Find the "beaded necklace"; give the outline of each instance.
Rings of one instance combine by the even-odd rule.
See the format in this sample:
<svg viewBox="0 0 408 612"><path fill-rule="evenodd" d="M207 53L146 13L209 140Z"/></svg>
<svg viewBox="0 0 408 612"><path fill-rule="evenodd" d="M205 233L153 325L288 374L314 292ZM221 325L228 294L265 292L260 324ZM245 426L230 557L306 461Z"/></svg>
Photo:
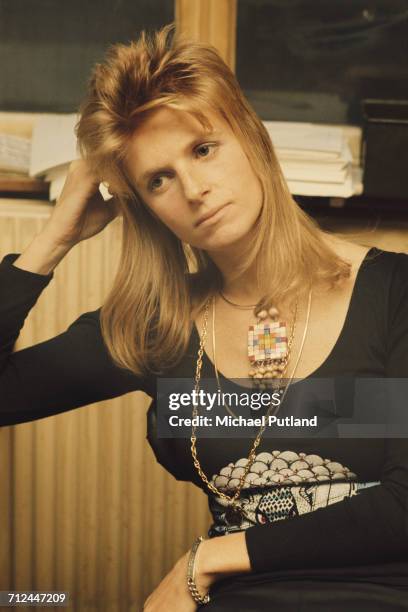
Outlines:
<svg viewBox="0 0 408 612"><path fill-rule="evenodd" d="M295 311L292 323L290 336L287 345L287 353L284 360L279 359L276 369L271 364L273 363L269 352L262 355L258 354L258 362L259 374L250 369L249 375L253 377L253 382L257 387L262 386L264 389L268 387L270 382L273 382L273 378L278 378L273 374L280 374L279 378L282 379L286 371L291 352L295 332L298 307L298 303L296 299ZM213 356L214 369L218 387L222 398L223 396L218 371L216 359L215 310L215 300L214 298L212 312L212 334ZM267 325L262 326L263 340L263 344L260 345L267 351L271 346L271 334ZM242 306L234 303L228 300L220 293L221 297L229 304L238 308L245 309L253 308L257 305L249 306ZM222 400L224 406L231 416L237 417L228 404ZM250 339L253 339L253 326L250 326L248 336L248 349L250 349ZM284 337L286 340L286 324L281 322L281 330L284 329ZM258 312L258 323L263 319ZM273 312L277 316L278 311L274 307ZM276 389L276 385L272 385L273 389ZM278 339L283 340L282 336ZM267 311L261 311L262 314Z"/></svg>
<svg viewBox="0 0 408 612"><path fill-rule="evenodd" d="M288 341L286 322L279 319L279 312L277 308L273 306L267 310L263 309L255 314L257 321L255 324L249 326L248 335L248 355L251 366L252 366L248 373L253 380L256 386L261 388L267 386L266 381L272 378L281 378L287 367L290 354L290 349ZM240 309L252 309L258 305L248 305L244 306L236 304L228 299L220 291L220 295L224 301L233 306ZM292 330L291 337L293 340L293 333L297 315L298 303L296 299L295 306L294 321L292 325ZM268 323L267 319L272 319Z"/></svg>

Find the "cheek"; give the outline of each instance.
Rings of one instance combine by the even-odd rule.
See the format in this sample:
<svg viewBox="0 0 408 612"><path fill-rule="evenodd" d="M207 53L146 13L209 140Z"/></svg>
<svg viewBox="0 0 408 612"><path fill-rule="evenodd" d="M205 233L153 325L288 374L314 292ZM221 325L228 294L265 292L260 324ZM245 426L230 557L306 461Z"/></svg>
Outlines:
<svg viewBox="0 0 408 612"><path fill-rule="evenodd" d="M259 182L247 157L242 149L237 148L232 151L228 161L230 172L239 185L245 185L245 192L256 189Z"/></svg>
<svg viewBox="0 0 408 612"><path fill-rule="evenodd" d="M159 202L157 201L153 203L146 204L154 216L170 229L175 235L181 239L185 239L189 221L188 212L175 195L171 196L170 195L161 197Z"/></svg>
<svg viewBox="0 0 408 612"><path fill-rule="evenodd" d="M256 206L257 209L262 205L264 197L263 196L263 189L261 181L256 174L248 160L247 159L246 172L246 178L248 185L248 190L250 193L251 198L253 202Z"/></svg>
<svg viewBox="0 0 408 612"><path fill-rule="evenodd" d="M246 157L240 160L240 164L236 166L236 176L237 182L236 187L239 193L241 193L245 199L250 201L252 205L251 209L257 210L261 207L263 200L263 189L260 181Z"/></svg>

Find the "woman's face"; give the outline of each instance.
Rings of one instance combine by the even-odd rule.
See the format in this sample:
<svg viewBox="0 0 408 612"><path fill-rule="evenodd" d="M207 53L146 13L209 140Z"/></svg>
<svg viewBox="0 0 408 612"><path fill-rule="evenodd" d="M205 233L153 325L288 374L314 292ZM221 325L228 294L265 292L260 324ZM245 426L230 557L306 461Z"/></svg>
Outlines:
<svg viewBox="0 0 408 612"><path fill-rule="evenodd" d="M238 140L226 122L215 113L207 113L213 131L209 134L192 115L184 111L167 108L161 108L153 112L134 133L126 159L126 169L136 190L148 207L179 239L195 247L209 251L218 251L245 239L260 213L262 202L261 186Z"/></svg>

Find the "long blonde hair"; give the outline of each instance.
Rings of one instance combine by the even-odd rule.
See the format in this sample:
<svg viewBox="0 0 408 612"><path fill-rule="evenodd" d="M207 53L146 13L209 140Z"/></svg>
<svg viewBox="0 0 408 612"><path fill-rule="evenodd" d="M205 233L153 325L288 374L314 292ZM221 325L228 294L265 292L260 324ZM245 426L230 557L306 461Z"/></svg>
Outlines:
<svg viewBox="0 0 408 612"><path fill-rule="evenodd" d="M205 251L181 242L145 205L126 175L124 161L131 136L152 110L165 106L183 109L193 114L204 126L208 125L205 110L212 108L226 120L241 144L262 186L264 203L254 231L254 240L250 241L236 275L242 274L254 262L258 281L266 289L259 306L266 306L303 293L309 286L322 283L334 287L350 276L350 264L339 257L324 240L324 234L315 221L302 211L290 194L265 127L245 98L234 75L213 47L174 35L174 26L167 26L148 36L144 31L138 39L126 45L117 44L110 47L103 62L94 67L89 83L88 92L80 107L80 119L76 128L80 150L101 182L107 182L118 199L123 219L121 259L113 285L101 309L101 326L103 338L115 363L141 376L149 372L159 373L179 361L187 349L194 318L211 294L222 287L222 274Z"/></svg>

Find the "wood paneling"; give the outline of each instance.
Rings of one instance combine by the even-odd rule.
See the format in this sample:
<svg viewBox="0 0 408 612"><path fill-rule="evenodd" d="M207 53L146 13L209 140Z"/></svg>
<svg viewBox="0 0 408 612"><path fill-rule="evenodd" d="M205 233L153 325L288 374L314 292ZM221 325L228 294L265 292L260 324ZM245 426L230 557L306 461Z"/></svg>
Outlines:
<svg viewBox="0 0 408 612"><path fill-rule="evenodd" d="M237 0L176 0L176 21L178 30L188 35L192 38L200 41L209 43L216 47L224 60L234 71L235 63L235 55Z"/></svg>

